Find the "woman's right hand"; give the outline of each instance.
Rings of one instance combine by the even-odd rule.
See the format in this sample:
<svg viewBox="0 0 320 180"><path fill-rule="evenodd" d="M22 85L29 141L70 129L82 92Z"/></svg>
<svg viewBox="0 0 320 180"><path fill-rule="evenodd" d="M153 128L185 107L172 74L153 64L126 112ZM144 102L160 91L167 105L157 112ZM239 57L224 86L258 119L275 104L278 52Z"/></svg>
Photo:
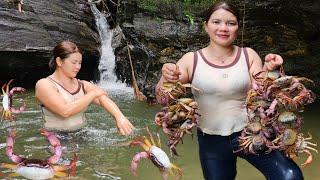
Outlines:
<svg viewBox="0 0 320 180"><path fill-rule="evenodd" d="M179 68L180 67L175 64L171 63L167 63L165 64L164 64L161 71L162 71L162 75L164 82L177 82L179 80L179 76L181 73L179 69Z"/></svg>

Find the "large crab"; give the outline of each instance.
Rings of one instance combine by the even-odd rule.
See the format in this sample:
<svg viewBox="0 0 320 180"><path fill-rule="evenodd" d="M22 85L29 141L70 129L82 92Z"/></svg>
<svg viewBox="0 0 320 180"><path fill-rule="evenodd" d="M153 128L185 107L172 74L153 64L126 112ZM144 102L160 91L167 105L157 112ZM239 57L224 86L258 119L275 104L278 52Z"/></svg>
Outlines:
<svg viewBox="0 0 320 180"><path fill-rule="evenodd" d="M30 159L24 158L14 154L13 151L14 139L16 135L16 129L10 129L7 139L7 144L6 153L9 158L16 164L12 164L2 163L0 166L2 168L12 169L15 172L8 176L22 176L29 179L47 179L55 177L55 176L60 177L68 177L68 174L63 171L70 169L69 176L75 176L76 159L77 159L76 155L69 165L55 165L61 157L62 151L61 147L60 142L52 132L49 132L41 128L41 134L45 136L48 140L51 145L54 149L55 154L46 160Z"/></svg>
<svg viewBox="0 0 320 180"><path fill-rule="evenodd" d="M198 91L201 91L193 86L194 85L188 84L183 84L180 82L170 83L172 82L165 82L157 91L158 95L159 94L161 101L160 103L163 105L167 105L173 100L175 100L184 96L189 93L188 88L191 88Z"/></svg>
<svg viewBox="0 0 320 180"><path fill-rule="evenodd" d="M12 79L7 83L5 83L2 87L2 91L3 95L2 104L3 107L1 108L2 112L2 119L9 120L13 120L14 118L15 117L11 114L13 113L17 114L20 113L25 110L26 105L24 101L22 105L18 108L14 108L12 105L13 95L15 92L25 92L25 89L21 87L13 87L10 91L10 84L12 83L13 79Z"/></svg>
<svg viewBox="0 0 320 180"><path fill-rule="evenodd" d="M154 165L158 167L160 171L163 178L163 179L167 179L167 174L171 172L177 172L181 177L182 173L181 169L172 163L171 163L169 158L165 152L161 149L161 144L159 136L158 137L158 146L156 146L154 139L149 130L146 126L146 130L148 134L149 138L148 138L144 136L140 136L136 137L132 142L131 140L130 146L133 146L140 145L145 151L135 154L132 160L131 165L131 171L136 177L137 173L137 167L140 160L142 158L150 159Z"/></svg>

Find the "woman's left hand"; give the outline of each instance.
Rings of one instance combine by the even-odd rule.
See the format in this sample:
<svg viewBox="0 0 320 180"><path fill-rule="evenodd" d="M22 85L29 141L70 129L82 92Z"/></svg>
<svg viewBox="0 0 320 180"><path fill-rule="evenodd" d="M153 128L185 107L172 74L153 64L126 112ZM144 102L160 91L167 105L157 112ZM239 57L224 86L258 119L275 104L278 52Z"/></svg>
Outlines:
<svg viewBox="0 0 320 180"><path fill-rule="evenodd" d="M122 136L123 135L127 135L131 134L134 128L134 127L128 119L124 116L120 116L119 118L116 118L116 124L118 129Z"/></svg>
<svg viewBox="0 0 320 180"><path fill-rule="evenodd" d="M265 61L264 65L266 69L266 70L271 71L276 69L283 64L283 59L280 55L276 54L271 54L271 53L265 56Z"/></svg>

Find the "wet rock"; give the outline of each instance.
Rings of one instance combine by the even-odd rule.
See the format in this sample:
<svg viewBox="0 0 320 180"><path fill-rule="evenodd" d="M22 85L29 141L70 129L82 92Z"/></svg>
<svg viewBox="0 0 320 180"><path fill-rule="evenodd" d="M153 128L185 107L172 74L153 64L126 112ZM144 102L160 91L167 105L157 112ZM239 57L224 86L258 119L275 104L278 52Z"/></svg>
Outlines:
<svg viewBox="0 0 320 180"><path fill-rule="evenodd" d="M14 83L27 87L33 87L36 81L41 78L47 76L50 72L47 65L50 58L52 49L59 41L66 40L70 40L76 43L84 52L84 64L79 76L85 79L94 79L98 58L98 50L99 45L98 36L94 29L94 20L90 13L92 12L85 0L66 1L54 0L49 1L35 0L29 0L24 2L23 9L25 13L20 13L17 9L16 5L9 1L0 1L0 57L1 55L0 64L0 83L12 78L16 79Z"/></svg>

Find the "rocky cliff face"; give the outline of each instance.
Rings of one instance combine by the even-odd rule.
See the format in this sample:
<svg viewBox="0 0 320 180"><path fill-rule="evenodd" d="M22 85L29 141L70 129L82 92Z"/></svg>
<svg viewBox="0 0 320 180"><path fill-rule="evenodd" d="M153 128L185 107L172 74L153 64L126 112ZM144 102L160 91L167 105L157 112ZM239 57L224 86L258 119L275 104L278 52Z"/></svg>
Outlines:
<svg viewBox="0 0 320 180"><path fill-rule="evenodd" d="M0 3L0 42L0 78L1 84L9 79L14 78L16 84L28 87L33 87L36 80L49 74L48 63L51 56L51 51L58 42L64 40L70 40L76 43L84 52L84 62L80 77L93 80L98 59L97 54L99 45L97 33L93 30L94 24L94 20L91 14L91 10L85 0L52 0L48 1L38 0L28 0L24 2L23 8L24 12L20 13L17 9L17 5L12 0L2 0Z"/></svg>
<svg viewBox="0 0 320 180"><path fill-rule="evenodd" d="M271 52L282 55L285 61L284 66L287 74L292 75L305 76L315 81L316 85L313 89L319 94L320 90L320 73L319 69L320 49L320 18L320 1L277 0L265 1L266 0L248 1L244 5L244 1L234 0L234 4L238 6L245 18L243 36L243 46L247 46L256 50L262 58L268 53ZM160 4L155 10L141 13L143 10L136 12L129 8L134 4L127 3L123 8L124 14L121 25L125 34L135 46L133 50L135 65L139 79L140 84L147 95L152 95L152 89L159 78L162 64L168 62L175 62L186 52L196 50L207 45L208 39L202 28L202 21L201 16L205 12L201 11L195 11L194 24L190 24L187 18L182 14L177 5L172 5ZM120 55L122 51L118 51L119 62L121 69L117 72L128 79L131 75L125 75L130 69L125 64L120 62L127 61L124 55ZM241 46L241 42L242 32L240 32L237 44ZM131 12L131 14L125 13L127 11Z"/></svg>

